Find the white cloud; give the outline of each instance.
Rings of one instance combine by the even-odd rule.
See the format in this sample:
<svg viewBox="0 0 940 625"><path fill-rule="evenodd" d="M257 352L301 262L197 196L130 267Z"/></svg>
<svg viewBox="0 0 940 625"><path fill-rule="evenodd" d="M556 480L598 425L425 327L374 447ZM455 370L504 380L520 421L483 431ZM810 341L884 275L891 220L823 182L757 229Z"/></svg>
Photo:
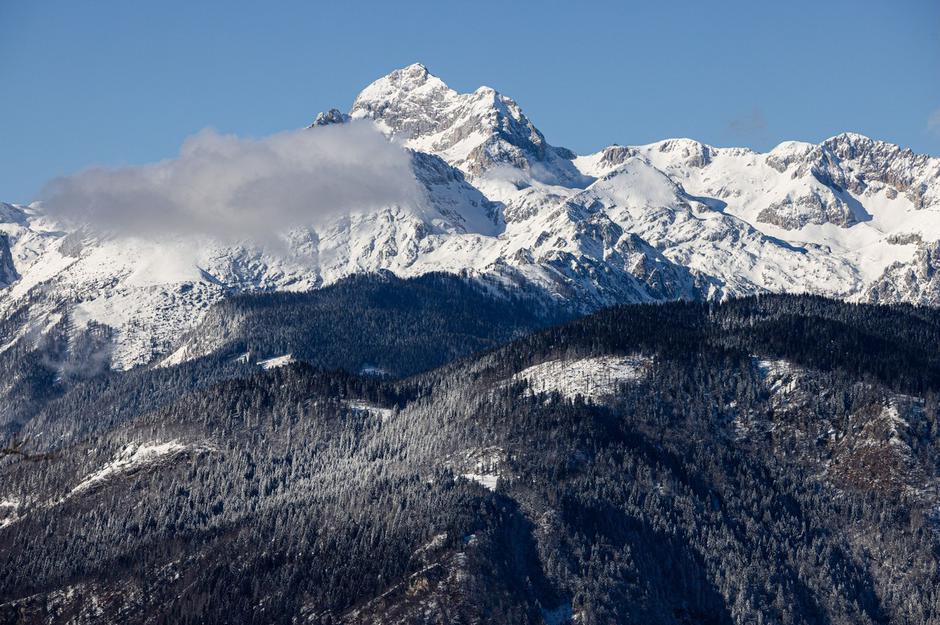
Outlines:
<svg viewBox="0 0 940 625"><path fill-rule="evenodd" d="M927 125L927 129L931 132L940 135L940 109L937 109L932 112L928 118Z"/></svg>
<svg viewBox="0 0 940 625"><path fill-rule="evenodd" d="M193 232L224 236L268 236L298 225L315 225L327 217L351 211L365 211L387 205L415 202L419 194L407 151L391 143L367 121L280 133L260 140L244 139L206 129L185 141L177 158L143 166L114 169L95 168L51 181L41 193L42 204L50 214L75 222L144 236L167 233Z"/></svg>

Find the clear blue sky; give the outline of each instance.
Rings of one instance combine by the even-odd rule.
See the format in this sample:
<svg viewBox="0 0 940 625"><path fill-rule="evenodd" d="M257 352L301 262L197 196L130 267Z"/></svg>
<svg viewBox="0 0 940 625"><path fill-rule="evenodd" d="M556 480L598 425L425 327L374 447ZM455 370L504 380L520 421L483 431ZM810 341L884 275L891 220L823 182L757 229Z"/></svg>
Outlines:
<svg viewBox="0 0 940 625"><path fill-rule="evenodd" d="M205 127L246 136L260 136L309 123L317 111L335 106L346 110L362 86L393 69L419 60L459 91L487 84L515 98L551 142L585 153L611 143L643 143L674 136L688 136L716 145L745 145L764 150L784 139L819 140L847 129L940 155L940 4L937 0L761 1L535 2L306 2L92 1L0 0L0 200L29 202L47 179L94 165L138 164L174 156L184 138Z"/></svg>

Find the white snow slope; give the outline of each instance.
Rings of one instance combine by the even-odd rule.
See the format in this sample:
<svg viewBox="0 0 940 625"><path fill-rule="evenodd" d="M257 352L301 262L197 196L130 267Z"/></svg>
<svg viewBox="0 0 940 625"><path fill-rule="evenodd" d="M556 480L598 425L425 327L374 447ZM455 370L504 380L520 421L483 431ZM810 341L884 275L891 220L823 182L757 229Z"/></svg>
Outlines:
<svg viewBox="0 0 940 625"><path fill-rule="evenodd" d="M366 119L412 152L412 168L424 195L413 205L391 205L377 210L351 211L324 224L286 231L276 249L249 240L237 245L202 238L146 239L100 235L87 228L71 232L44 214L41 206L0 205L0 352L21 340L36 340L57 325L74 334L106 325L113 341L112 367L123 369L151 363L178 350L180 337L201 321L210 305L229 294L255 290L305 290L322 286L354 273L387 270L405 277L437 270L487 278L588 311L612 303L726 297L761 292L808 292L858 301L940 303L940 160L854 134L842 134L816 145L789 141L764 154L741 148L714 148L689 139L673 139L643 146L612 146L585 157L551 145L513 100L485 86L469 94L458 93L417 64L390 73L361 91L348 115L336 111L319 116L309 132L324 124ZM188 358L183 348L171 362Z"/></svg>

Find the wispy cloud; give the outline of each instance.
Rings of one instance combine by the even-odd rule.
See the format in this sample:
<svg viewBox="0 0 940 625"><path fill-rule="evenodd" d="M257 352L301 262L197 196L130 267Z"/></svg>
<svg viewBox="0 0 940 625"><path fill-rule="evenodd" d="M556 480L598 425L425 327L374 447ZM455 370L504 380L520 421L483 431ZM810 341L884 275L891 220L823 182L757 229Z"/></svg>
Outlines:
<svg viewBox="0 0 940 625"><path fill-rule="evenodd" d="M728 130L730 134L736 137L744 139L761 139L766 132L768 124L765 117L761 109L756 107L749 112L741 115L731 120L728 124Z"/></svg>
<svg viewBox="0 0 940 625"><path fill-rule="evenodd" d="M935 134L940 135L940 107L931 113L928 118L927 123L927 127L928 131Z"/></svg>
<svg viewBox="0 0 940 625"><path fill-rule="evenodd" d="M315 225L331 215L414 201L419 193L407 151L391 143L369 123L363 122L280 133L257 141L205 130L187 139L176 158L144 166L113 169L96 168L54 180L43 189L41 200L49 213L66 220L137 235L196 232L220 236L269 236L298 225Z"/></svg>

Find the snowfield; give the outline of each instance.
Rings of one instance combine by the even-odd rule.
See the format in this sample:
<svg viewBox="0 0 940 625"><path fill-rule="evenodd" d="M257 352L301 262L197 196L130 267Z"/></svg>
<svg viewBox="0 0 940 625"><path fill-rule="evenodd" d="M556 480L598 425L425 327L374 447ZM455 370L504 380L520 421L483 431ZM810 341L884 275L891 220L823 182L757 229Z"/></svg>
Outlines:
<svg viewBox="0 0 940 625"><path fill-rule="evenodd" d="M609 355L572 360L561 359L553 360L527 368L513 376L512 382L525 381L529 384L528 391L534 394L557 392L567 398L573 398L579 395L586 399L596 400L614 394L622 383L640 380L652 363L650 359L640 356L613 356Z"/></svg>
<svg viewBox="0 0 940 625"><path fill-rule="evenodd" d="M394 413L392 409L382 407L363 401L355 400L346 402L350 409L368 414L378 419L383 422L387 421L392 418Z"/></svg>
<svg viewBox="0 0 940 625"><path fill-rule="evenodd" d="M480 448L468 449L452 458L447 463L463 478L477 483L489 490L496 490L501 474L501 467L505 454L504 450L499 447Z"/></svg>
<svg viewBox="0 0 940 625"><path fill-rule="evenodd" d="M259 361L257 362L258 366L265 370L269 370L287 365L294 361L294 360L291 354L286 354Z"/></svg>

